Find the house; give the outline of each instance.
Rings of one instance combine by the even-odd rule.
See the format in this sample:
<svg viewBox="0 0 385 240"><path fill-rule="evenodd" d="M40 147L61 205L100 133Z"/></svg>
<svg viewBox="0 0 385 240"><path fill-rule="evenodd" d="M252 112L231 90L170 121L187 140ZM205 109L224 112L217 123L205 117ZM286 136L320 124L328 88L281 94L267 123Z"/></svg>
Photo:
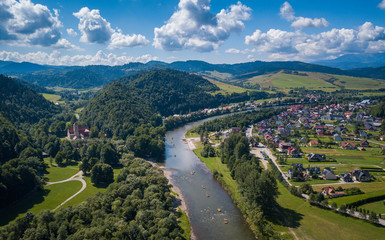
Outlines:
<svg viewBox="0 0 385 240"><path fill-rule="evenodd" d="M338 178L331 169L327 167L328 168L326 168L322 171L322 175L325 180L337 180Z"/></svg>
<svg viewBox="0 0 385 240"><path fill-rule="evenodd" d="M279 152L285 152L285 153L289 151L287 150L291 147L291 143L289 143L281 141L279 144L279 145L277 149Z"/></svg>
<svg viewBox="0 0 385 240"><path fill-rule="evenodd" d="M366 132L367 131L361 130L360 133L360 137L367 138L368 136Z"/></svg>
<svg viewBox="0 0 385 240"><path fill-rule="evenodd" d="M311 147L318 146L319 145L318 141L314 140L312 140L308 142L307 145L307 146Z"/></svg>
<svg viewBox="0 0 385 240"><path fill-rule="evenodd" d="M69 140L84 139L88 139L89 137L90 130L89 129L87 126L81 127L79 127L77 122L76 121L73 125L73 128L71 128L67 129L67 137Z"/></svg>
<svg viewBox="0 0 385 240"><path fill-rule="evenodd" d="M299 152L297 148L290 147L287 149L287 153L290 157L294 158L298 158L300 156Z"/></svg>
<svg viewBox="0 0 385 240"><path fill-rule="evenodd" d="M369 142L366 140L361 140L360 142L360 146L363 147L369 147Z"/></svg>
<svg viewBox="0 0 385 240"><path fill-rule="evenodd" d="M326 159L326 155L322 154L318 154L310 153L308 156L308 160L311 161L325 161Z"/></svg>
<svg viewBox="0 0 385 240"><path fill-rule="evenodd" d="M334 134L334 137L333 137L335 141L343 141L342 137L340 137L342 136L338 134Z"/></svg>
<svg viewBox="0 0 385 240"><path fill-rule="evenodd" d="M299 163L293 163L292 166L293 168L297 168L297 170L302 172L304 169L303 168L303 164Z"/></svg>
<svg viewBox="0 0 385 240"><path fill-rule="evenodd" d="M356 144L351 142L341 142L341 149L353 150L356 149Z"/></svg>
<svg viewBox="0 0 385 240"><path fill-rule="evenodd" d="M318 167L309 167L306 169L306 173L309 175L320 174L321 172L320 168Z"/></svg>
<svg viewBox="0 0 385 240"><path fill-rule="evenodd" d="M358 181L363 182L367 182L371 180L371 176L370 176L369 172L357 169L354 170L350 172L350 173L355 180Z"/></svg>
<svg viewBox="0 0 385 240"><path fill-rule="evenodd" d="M345 182L353 182L353 180L350 174L349 174L344 173L340 174L340 179L344 181Z"/></svg>
<svg viewBox="0 0 385 240"><path fill-rule="evenodd" d="M381 135L380 138L381 141L385 141L385 135Z"/></svg>
<svg viewBox="0 0 385 240"><path fill-rule="evenodd" d="M327 197L333 198L343 196L345 195L345 192L342 191L338 192L335 191L334 187L330 186L326 187L325 186L322 190L322 194Z"/></svg>

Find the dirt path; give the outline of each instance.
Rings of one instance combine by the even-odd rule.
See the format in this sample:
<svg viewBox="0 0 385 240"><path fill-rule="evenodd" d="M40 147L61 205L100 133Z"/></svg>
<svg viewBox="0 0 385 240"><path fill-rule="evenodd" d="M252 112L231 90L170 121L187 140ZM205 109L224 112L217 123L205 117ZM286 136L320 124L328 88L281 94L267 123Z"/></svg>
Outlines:
<svg viewBox="0 0 385 240"><path fill-rule="evenodd" d="M83 173L84 172L80 171L73 176L65 180L54 182L49 182L45 185L47 186L51 185L58 184L71 181L80 181L82 184L82 188L77 192L73 195L68 198L57 206L53 211L55 211L65 204L66 203L75 197L79 194L85 189L87 185L84 179L83 178Z"/></svg>

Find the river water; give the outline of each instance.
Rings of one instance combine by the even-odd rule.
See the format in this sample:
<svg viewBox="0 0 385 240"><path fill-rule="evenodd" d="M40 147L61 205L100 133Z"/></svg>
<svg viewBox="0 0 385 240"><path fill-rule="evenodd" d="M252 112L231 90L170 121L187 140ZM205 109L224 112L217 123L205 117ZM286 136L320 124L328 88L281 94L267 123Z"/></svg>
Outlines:
<svg viewBox="0 0 385 240"><path fill-rule="evenodd" d="M166 156L165 167L172 171L172 183L181 190L183 196L188 209L189 214L190 224L196 237L200 240L210 239L229 239L233 240L238 239L242 240L255 239L253 234L242 217L241 212L237 209L228 195L213 177L211 172L199 159L183 140L186 131L194 126L217 117L213 117L188 124L166 134ZM228 219L228 224L224 224L224 219ZM222 212L217 212L219 207ZM194 170L195 174L191 174Z"/></svg>

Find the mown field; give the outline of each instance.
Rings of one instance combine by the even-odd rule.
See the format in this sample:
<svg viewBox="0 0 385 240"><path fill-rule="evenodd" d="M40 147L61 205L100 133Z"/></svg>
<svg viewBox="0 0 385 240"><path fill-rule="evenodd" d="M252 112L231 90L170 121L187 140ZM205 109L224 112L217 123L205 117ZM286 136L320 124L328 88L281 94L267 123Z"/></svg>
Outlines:
<svg viewBox="0 0 385 240"><path fill-rule="evenodd" d="M336 239L346 240L355 239L383 239L385 232L385 228L375 226L365 221L341 215L332 211L323 209L310 205L307 201L294 196L289 193L290 192L279 183L279 188L280 194L277 201L284 211L284 215L289 219L290 224L298 239L315 239L313 240Z"/></svg>
<svg viewBox="0 0 385 240"><path fill-rule="evenodd" d="M331 92L342 89L341 88L361 90L373 90L380 89L385 87L385 80L377 79L355 77L339 75L319 73L307 72L300 72L296 74L280 72L277 73L272 73L253 77L246 80L247 83L251 85L256 84L260 85L262 89L263 88L270 88L285 89L302 88L317 90L322 90L327 92Z"/></svg>
<svg viewBox="0 0 385 240"><path fill-rule="evenodd" d="M26 212L31 212L36 214L45 209L52 210L69 197L79 191L82 185L79 181L72 181L68 182L46 186L43 191L35 191L3 210L2 215L0 219L0 227L14 221L19 218L25 215Z"/></svg>

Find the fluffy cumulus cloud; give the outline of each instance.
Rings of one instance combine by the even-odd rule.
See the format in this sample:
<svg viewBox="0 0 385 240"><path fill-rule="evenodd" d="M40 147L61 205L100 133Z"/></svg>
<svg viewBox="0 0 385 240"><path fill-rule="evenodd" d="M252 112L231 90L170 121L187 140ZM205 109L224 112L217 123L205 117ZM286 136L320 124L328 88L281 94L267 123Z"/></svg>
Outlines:
<svg viewBox="0 0 385 240"><path fill-rule="evenodd" d="M79 10L80 11L72 14L79 19L78 29L80 30L81 34L80 41L85 42L102 44L110 42L108 49L112 49L128 47L143 46L148 44L150 42L142 35L135 35L137 34L129 35L124 35L120 29L112 29L111 24L105 19L101 16L99 10L97 9L90 10L88 7L84 7Z"/></svg>
<svg viewBox="0 0 385 240"><path fill-rule="evenodd" d="M61 39L60 29L62 25L58 18L58 13L55 9L53 14L46 6L39 4L35 4L28 0L22 0L18 1L14 0L4 0L0 2L0 41L5 41L11 44L38 45L48 47L48 46L63 45L65 39ZM71 45L67 44L65 45L69 46Z"/></svg>
<svg viewBox="0 0 385 240"><path fill-rule="evenodd" d="M316 34L307 34L301 31L297 31L291 32L274 29L272 29L264 33L257 29L252 35L246 36L245 43L254 46L256 51L263 52L272 53L271 58L284 60L293 58L302 60L311 59L333 58L348 53L369 53L385 51L385 28L376 26L369 22L367 22L355 29L334 29Z"/></svg>
<svg viewBox="0 0 385 240"><path fill-rule="evenodd" d="M297 29L308 28L320 28L329 26L329 22L324 18L314 18L296 17L295 14L294 10L290 4L290 3L286 2L281 6L280 11L280 16L287 21L292 22L291 26Z"/></svg>
<svg viewBox="0 0 385 240"><path fill-rule="evenodd" d="M385 0L382 0L378 5L379 8L383 10L385 10Z"/></svg>
<svg viewBox="0 0 385 240"><path fill-rule="evenodd" d="M156 48L170 51L186 49L193 49L200 52L208 52L217 48L229 37L232 32L241 32L244 28L244 21L250 19L251 9L240 2L231 6L227 9L222 9L219 13L215 14L210 12L210 0L179 0L178 8L164 25L153 30L155 35L153 45Z"/></svg>
<svg viewBox="0 0 385 240"><path fill-rule="evenodd" d="M147 62L152 60L156 60L159 58L147 54L142 56L136 57L121 55L119 56L115 54L111 53L104 53L103 51L99 51L94 55L76 55L72 56L66 55L62 55L60 51L54 50L53 52L49 53L39 51L22 54L18 52L14 52L4 51L0 52L0 60L7 61L23 62L21 61L33 62L39 64L62 65L68 66L75 65L79 66L94 65L122 65L131 62Z"/></svg>
<svg viewBox="0 0 385 240"><path fill-rule="evenodd" d="M67 34L74 37L78 35L78 34L74 29L70 28L66 29Z"/></svg>
<svg viewBox="0 0 385 240"><path fill-rule="evenodd" d="M139 34L127 35L122 34L120 30L117 30L119 31L113 33L111 37L111 42L108 47L108 49L112 49L128 47L144 46L149 44L149 42L144 36Z"/></svg>

